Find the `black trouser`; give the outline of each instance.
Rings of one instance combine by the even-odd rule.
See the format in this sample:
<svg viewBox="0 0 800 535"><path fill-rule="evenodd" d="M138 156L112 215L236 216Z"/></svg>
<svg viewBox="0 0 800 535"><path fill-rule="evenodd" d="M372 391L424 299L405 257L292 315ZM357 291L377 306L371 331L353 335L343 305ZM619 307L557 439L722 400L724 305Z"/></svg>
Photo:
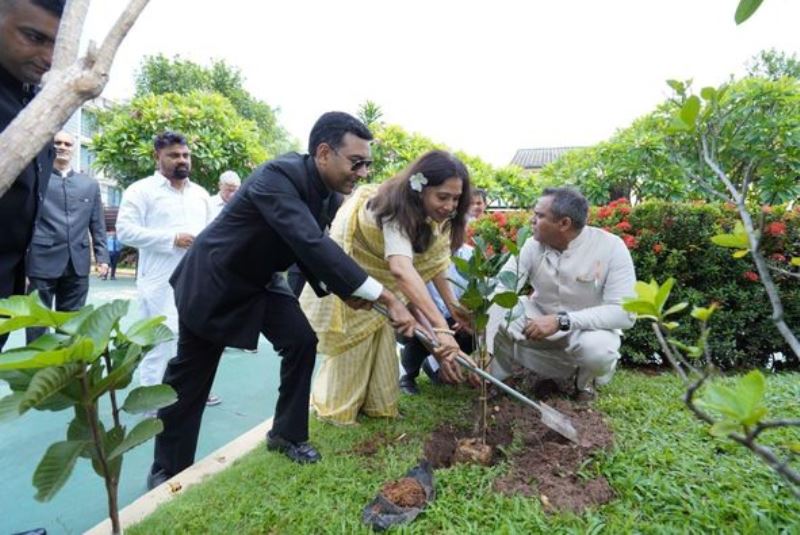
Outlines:
<svg viewBox="0 0 800 535"><path fill-rule="evenodd" d="M109 276L113 279L116 273L117 265L120 255L120 251L109 251L109 273L106 275Z"/></svg>
<svg viewBox="0 0 800 535"><path fill-rule="evenodd" d="M163 470L171 477L193 464L202 416L224 346L208 341L179 323L178 355L168 363L163 382L173 387L178 394L178 402L158 411L158 417L164 422L164 430L156 437L153 471ZM262 326L262 332L282 358L280 388L271 432L293 442L308 441L309 398L311 381L316 355L317 338L295 298L284 294L270 293Z"/></svg>
<svg viewBox="0 0 800 535"><path fill-rule="evenodd" d="M25 258L24 254L14 253L0 253L0 299L4 299L14 295L22 295L25 291ZM2 350L8 338L8 334L4 334L0 336L0 350Z"/></svg>
<svg viewBox="0 0 800 535"><path fill-rule="evenodd" d="M430 355L430 351L421 342L415 338L409 338L402 340L404 346L401 355L401 362L406 374L412 378L416 378L425 359ZM468 354L472 352L474 348L473 336L469 333L463 331L459 331L455 333L455 338L461 350ZM452 327L456 322L451 318L447 318L448 325Z"/></svg>
<svg viewBox="0 0 800 535"><path fill-rule="evenodd" d="M47 308L52 308L55 299L55 311L76 311L85 305L89 287L88 276L77 276L70 259L62 276L54 279L33 277L29 277L28 294L37 289L42 302ZM47 329L43 327L31 327L26 330L26 342L29 344L45 333Z"/></svg>

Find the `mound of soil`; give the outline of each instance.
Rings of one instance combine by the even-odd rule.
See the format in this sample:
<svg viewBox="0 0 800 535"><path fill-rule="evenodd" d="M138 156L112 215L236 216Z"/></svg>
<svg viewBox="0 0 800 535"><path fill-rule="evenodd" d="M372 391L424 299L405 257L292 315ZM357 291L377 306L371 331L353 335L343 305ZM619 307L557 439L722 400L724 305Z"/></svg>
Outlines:
<svg viewBox="0 0 800 535"><path fill-rule="evenodd" d="M409 477L405 477L395 481L391 481L385 484L381 491L381 493L387 500L400 507L420 507L425 503L426 499L425 491L420 482L413 478Z"/></svg>
<svg viewBox="0 0 800 535"><path fill-rule="evenodd" d="M551 398L547 404L569 417L579 434L581 443L576 445L543 425L535 410L503 396L493 402L491 423L486 442L495 448L495 462L516 438L512 452L506 456L509 471L494 483L494 490L506 494L521 494L527 496L537 496L547 510L566 510L579 512L589 507L609 502L615 496L605 477L590 479L578 475L579 470L595 452L609 447L613 441L613 435L600 413L591 408L582 407L566 399ZM478 436L474 431L456 428L453 424L445 423L435 430L424 446L424 455L436 469L454 465L457 440ZM518 383L518 389L532 398L533 392L528 380ZM480 407L478 403L464 421L477 421Z"/></svg>

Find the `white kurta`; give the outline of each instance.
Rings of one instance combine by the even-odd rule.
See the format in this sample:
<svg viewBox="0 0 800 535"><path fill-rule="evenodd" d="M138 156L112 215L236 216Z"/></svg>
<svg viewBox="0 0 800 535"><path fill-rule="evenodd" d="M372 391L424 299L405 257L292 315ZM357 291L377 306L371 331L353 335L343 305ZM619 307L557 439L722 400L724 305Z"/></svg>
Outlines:
<svg viewBox="0 0 800 535"><path fill-rule="evenodd" d="M210 197L209 201L210 213L211 220L215 219L226 205L225 201L222 198L219 193L218 193Z"/></svg>
<svg viewBox="0 0 800 535"><path fill-rule="evenodd" d="M175 238L178 233L186 233L197 236L212 219L209 203L209 194L204 188L187 180L183 190L176 190L164 176L157 172L152 176L142 179L129 186L123 194L116 224L118 238L122 243L139 249L137 281L140 303L140 312L143 317L166 316L166 324L177 336L178 326L178 315L169 278L187 250L174 246ZM161 383L167 362L176 355L177 339L158 346L145 356L139 368L141 384L146 386Z"/></svg>
<svg viewBox="0 0 800 535"><path fill-rule="evenodd" d="M507 311L496 306L490 310L490 320L487 330L487 345L495 354L492 373L502 379L511 371L505 364L515 361L548 377L567 377L578 371L578 387L582 388L595 378L605 376L609 379L618 358L620 330L633 326L633 317L622 309L622 299L633 295L636 280L633 261L627 247L619 237L595 227L585 227L562 253L530 238L520 251L518 289L528 282L535 290L530 298L521 298L521 312L505 331L504 322ZM526 340L522 332L528 318L554 314L564 311L571 319L570 333L558 332L542 341ZM513 257L502 269L514 272L517 266Z"/></svg>

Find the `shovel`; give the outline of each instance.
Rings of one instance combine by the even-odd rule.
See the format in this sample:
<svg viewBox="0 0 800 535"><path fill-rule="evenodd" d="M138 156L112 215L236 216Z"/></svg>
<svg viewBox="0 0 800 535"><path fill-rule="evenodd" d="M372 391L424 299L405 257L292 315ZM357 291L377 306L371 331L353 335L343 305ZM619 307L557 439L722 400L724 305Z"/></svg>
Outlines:
<svg viewBox="0 0 800 535"><path fill-rule="evenodd" d="M471 372L476 374L525 404L537 410L540 414L542 423L547 427L576 444L580 444L578 433L571 421L567 416L544 403L534 401L496 378L482 369L471 364L468 358L462 351L454 358L462 366ZM431 340L420 328L415 328L414 333L416 338L428 348L431 349L437 346L438 342ZM389 319L388 311L383 305L374 303L372 308Z"/></svg>

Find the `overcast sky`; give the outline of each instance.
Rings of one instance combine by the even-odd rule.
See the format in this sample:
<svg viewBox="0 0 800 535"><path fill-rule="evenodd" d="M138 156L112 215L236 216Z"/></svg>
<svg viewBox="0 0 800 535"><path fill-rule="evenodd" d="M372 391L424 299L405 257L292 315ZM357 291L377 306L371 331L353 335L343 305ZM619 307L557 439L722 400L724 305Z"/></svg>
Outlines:
<svg viewBox="0 0 800 535"><path fill-rule="evenodd" d="M361 0L264 2L253 0L152 0L119 51L104 96L116 99L131 97L134 74L144 55L162 53L208 64L211 58L223 59L243 70L249 92L280 110L280 122L305 145L310 127L320 114L331 109L353 112L368 98L382 106L385 120L501 165L509 162L517 148L594 144L652 109L669 94L664 80L694 78L696 87L721 84L731 74L741 74L748 59L760 50L772 47L792 53L800 52L800 2L793 0L766 0L754 17L738 28L732 19L738 0L532 0L525 1ZM99 41L127 0L98 0L93 2L84 35Z"/></svg>

